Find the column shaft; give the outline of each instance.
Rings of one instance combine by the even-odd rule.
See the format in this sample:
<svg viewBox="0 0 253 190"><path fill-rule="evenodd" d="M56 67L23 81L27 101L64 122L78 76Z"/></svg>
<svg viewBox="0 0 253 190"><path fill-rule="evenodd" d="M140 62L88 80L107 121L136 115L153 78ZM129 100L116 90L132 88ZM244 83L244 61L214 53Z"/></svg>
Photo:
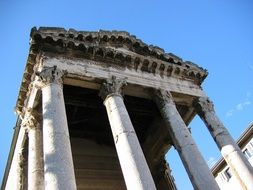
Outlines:
<svg viewBox="0 0 253 190"><path fill-rule="evenodd" d="M114 139L114 141L119 160L124 178L128 190L155 190L156 188L151 174L144 155L139 142L133 126L125 106L123 100L122 96L117 92L112 93L112 89L111 89L106 93L106 97L104 101L104 104L106 108ZM103 88L110 88L114 87L118 85L116 81L112 81L111 85L107 80L107 87L104 85L101 91L106 91ZM120 86L118 90L121 88Z"/></svg>
<svg viewBox="0 0 253 190"><path fill-rule="evenodd" d="M43 158L43 152L42 135L42 131L41 127L38 123L37 126L31 126L28 131L28 138L29 142L28 153L28 190L43 190L44 188L44 177Z"/></svg>
<svg viewBox="0 0 253 190"><path fill-rule="evenodd" d="M11 189L21 190L23 186L23 184L22 179L24 178L23 175L24 156L23 154L25 141L26 139L25 129L21 126L19 132L17 141L14 152L12 160L11 165L9 172L8 177L5 188L6 190Z"/></svg>
<svg viewBox="0 0 253 190"><path fill-rule="evenodd" d="M245 187L249 190L253 190L253 169L252 167L240 149L231 136L228 131L224 126L215 113L213 103L209 99L205 97L201 97L195 101L195 106L198 113L200 117L207 126L209 131L221 152L221 153L229 167L234 175L239 181L243 187Z"/></svg>
<svg viewBox="0 0 253 190"><path fill-rule="evenodd" d="M76 186L74 170L71 148L68 128L64 101L61 78L63 73L55 68L47 68L38 75L43 79L44 85L42 88L42 97L43 119L43 138L44 160L45 184L45 189L56 190L60 189L63 190L75 190Z"/></svg>
<svg viewBox="0 0 253 190"><path fill-rule="evenodd" d="M114 138L116 148L124 178L126 183L127 189L146 190L156 189L150 172L140 145L134 129L126 109L123 102L122 98L118 96L111 96L106 99L104 103L106 107L112 131Z"/></svg>
<svg viewBox="0 0 253 190"><path fill-rule="evenodd" d="M217 190L219 189L217 184L200 152L183 120L178 112L175 104L170 93L163 90L159 90L155 92L155 101L167 126L169 130L170 136L175 147L176 148L183 163L194 188L198 190Z"/></svg>

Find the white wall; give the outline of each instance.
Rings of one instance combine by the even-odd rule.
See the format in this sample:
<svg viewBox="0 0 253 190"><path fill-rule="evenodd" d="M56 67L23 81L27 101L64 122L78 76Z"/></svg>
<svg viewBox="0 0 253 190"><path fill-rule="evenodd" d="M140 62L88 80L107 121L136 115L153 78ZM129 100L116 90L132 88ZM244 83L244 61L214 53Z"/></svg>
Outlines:
<svg viewBox="0 0 253 190"><path fill-rule="evenodd" d="M215 178L221 190L230 190L234 189L239 190L243 190L239 183L235 177L236 176L231 175L231 177L229 177L229 171L226 171L230 168L227 166L221 170ZM250 141L242 148L242 152L243 151L245 155L248 159L252 166L253 166L253 136Z"/></svg>

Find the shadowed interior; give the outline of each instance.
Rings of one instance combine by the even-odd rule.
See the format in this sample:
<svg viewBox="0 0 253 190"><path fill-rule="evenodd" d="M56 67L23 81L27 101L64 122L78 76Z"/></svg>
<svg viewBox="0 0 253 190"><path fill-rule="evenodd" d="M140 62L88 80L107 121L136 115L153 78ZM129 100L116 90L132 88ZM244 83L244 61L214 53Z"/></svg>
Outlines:
<svg viewBox="0 0 253 190"><path fill-rule="evenodd" d="M74 163L76 179L78 189L125 189L125 184L123 178L114 144L111 130L103 100L98 95L99 91L95 90L67 85L64 85L64 96L69 129L71 140L72 151ZM147 160L149 166L156 185L158 189L170 189L165 176L164 159L165 154L171 145L166 128L163 123L159 112L156 106L152 100L124 95L124 102ZM182 106L177 106L182 115L188 111Z"/></svg>

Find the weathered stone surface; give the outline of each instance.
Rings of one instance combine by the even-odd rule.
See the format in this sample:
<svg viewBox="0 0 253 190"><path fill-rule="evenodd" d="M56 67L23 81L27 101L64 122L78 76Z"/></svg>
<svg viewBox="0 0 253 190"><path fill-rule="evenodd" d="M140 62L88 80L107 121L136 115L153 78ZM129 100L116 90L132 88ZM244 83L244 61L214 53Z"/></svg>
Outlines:
<svg viewBox="0 0 253 190"><path fill-rule="evenodd" d="M55 65L62 70L67 70L68 74L64 80L64 83L80 86L88 88L92 88L99 89L100 83L106 79L110 78L111 76L115 76L121 79L125 79L128 85L126 88L126 90L134 85L134 89L130 93L138 92L139 88L159 88L171 91L180 94L195 96L204 96L202 89L196 84L191 81L179 79L172 77L161 77L152 73L144 73L140 71L136 71L131 69L119 70L121 69L102 63L104 62L91 61L86 59L80 60L72 60L67 58L55 57L49 57L43 61L46 67L51 67ZM144 93L147 94L147 92Z"/></svg>
<svg viewBox="0 0 253 190"><path fill-rule="evenodd" d="M194 105L200 117L206 125L209 131L221 152L221 153L232 172L237 178L241 184L250 190L253 189L253 169L252 167L238 146L222 123L217 116L215 112L213 103L206 97L200 97L195 100Z"/></svg>
<svg viewBox="0 0 253 190"><path fill-rule="evenodd" d="M121 96L122 94L122 88L126 85L126 81L123 79L118 79L114 76L112 76L112 77L106 80L107 81L102 83L99 95L102 99L106 99L108 96L115 95Z"/></svg>
<svg viewBox="0 0 253 190"><path fill-rule="evenodd" d="M25 128L21 127L19 133L12 160L10 168L8 175L8 177L5 188L6 190L9 189L21 189L23 185L22 179L23 179L24 160L24 146L26 139L27 141L27 136L25 133Z"/></svg>
<svg viewBox="0 0 253 190"><path fill-rule="evenodd" d="M155 190L156 188L154 182L147 164L142 150L133 126L126 109L123 100L122 96L119 94L124 83L123 81L120 81L112 77L112 80L108 81L110 83L103 83L104 86L101 88L103 96L101 97L106 97L104 101L104 104L106 108L111 128L113 135L115 145L117 152L127 189L150 190ZM107 95L105 96L105 92Z"/></svg>
<svg viewBox="0 0 253 190"><path fill-rule="evenodd" d="M58 85L62 86L63 80L62 82L62 77L67 73L59 69L57 69L57 66L52 66L54 67L45 67L41 72L37 72L36 75L40 77L40 81L41 85L40 88L43 88L44 85L48 85L52 83L58 84Z"/></svg>
<svg viewBox="0 0 253 190"><path fill-rule="evenodd" d="M29 138L29 143L28 152L29 150L28 157L28 190L32 190L36 189L39 190L43 190L44 188L44 173L43 154L42 134L42 127L38 122L37 126L29 126L28 136Z"/></svg>
<svg viewBox="0 0 253 190"><path fill-rule="evenodd" d="M68 30L68 31L62 28L50 27L42 27L38 29L33 28L31 32L31 45L26 67L26 72L23 77L21 88L16 105L17 111L22 112L22 107L26 99L27 92L29 93L27 87L30 82L34 80L34 66L42 60L45 52L53 53L65 57L81 59L85 59L104 62L106 65L116 67L122 70L127 68L146 73L152 73L164 77L171 76L178 79L187 79L198 85L201 84L208 74L206 70L189 61L184 61L177 56L171 53L165 53L163 49L159 47L151 45L148 45L127 32L121 31L103 31L101 30L97 32Z"/></svg>
<svg viewBox="0 0 253 190"><path fill-rule="evenodd" d="M30 108L27 108L26 111L24 118L21 125L25 128L28 134L28 165L28 190L32 190L36 189L39 190L43 190L44 188L44 176L43 153L42 132L41 119L41 115L36 111Z"/></svg>
<svg viewBox="0 0 253 190"><path fill-rule="evenodd" d="M76 189L76 180L77 180L79 189L103 189L103 185L110 189L125 188L122 176L117 177L120 171L117 160L102 162L98 152L91 156L93 146L107 160L117 158L114 148L106 113L103 108L102 102L97 95L99 89L108 114L114 141L126 183L128 189L175 189L173 184L165 184L172 182L169 171L164 164L164 156L173 143L177 149L193 184L195 189L217 189L204 162L186 126L196 114L192 104L193 98L205 96L200 85L207 75L207 71L193 63L186 61L170 53L165 53L163 49L155 46L150 46L126 32L118 31L80 32L71 29L67 31L61 28L42 28L32 30L30 50L17 102L16 111L23 120L22 127L29 134L29 157L28 180L33 182L28 184L28 189L33 189L34 185L39 189L41 184L36 178L41 175L38 169L39 152L41 133L39 128L34 117L29 117L29 109L43 106L43 130L46 189ZM17 189L22 176L28 175L19 171L21 167L16 163L22 163L18 160L15 151L10 173L17 181ZM157 104L168 126L160 126L162 119L157 108L152 101L149 89L161 89L156 99ZM82 156L77 151L72 155L70 146L69 130L76 149L81 149L83 144L89 151L81 150ZM225 141L220 140L219 135L226 135L226 130L217 130L213 135L222 145ZM122 88L126 82L128 84L124 89L125 94L124 98L127 103L134 104L130 106L126 104L128 112L123 101ZM20 151L18 155L23 155L19 140L15 140ZM76 179L74 173L72 156L75 160ZM142 145L149 165L148 167L142 151ZM100 145L106 145L108 149L102 151ZM228 146L224 152L234 150ZM65 105L67 109L68 123L66 118ZM145 105L138 106L141 100ZM100 180L104 173L106 179ZM63 86L66 93L63 98ZM21 138L24 133L20 129ZM114 155L108 156L112 151ZM67 100L66 106L63 99ZM8 181L9 186L13 181ZM230 159L235 160L234 155ZM26 150L28 145L26 140ZM153 180L150 171L152 172Z"/></svg>
<svg viewBox="0 0 253 190"><path fill-rule="evenodd" d="M210 190L219 189L217 184L214 179L204 159L198 149L187 127L178 112L170 92L162 90L154 90L154 99L169 130L170 136L174 146L177 150L182 161L194 188L202 190L203 189L208 189Z"/></svg>
<svg viewBox="0 0 253 190"><path fill-rule="evenodd" d="M62 72L57 70L54 68L48 69L47 67L47 71L43 71L39 74L42 78L44 83L42 87L42 97L43 119L43 138L44 162L45 184L45 189L50 189L55 190L59 189L68 190L75 190L76 188L75 176L69 136L68 126L67 121L62 87L60 83L62 74Z"/></svg>

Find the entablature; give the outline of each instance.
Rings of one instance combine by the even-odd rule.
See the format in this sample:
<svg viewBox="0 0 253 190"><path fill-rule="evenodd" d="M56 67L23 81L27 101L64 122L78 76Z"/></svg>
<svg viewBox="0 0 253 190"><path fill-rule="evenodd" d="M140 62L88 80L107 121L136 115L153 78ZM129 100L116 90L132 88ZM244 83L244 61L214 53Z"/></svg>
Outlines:
<svg viewBox="0 0 253 190"><path fill-rule="evenodd" d="M184 94L194 96L203 96L204 94L202 90L199 86L188 80L184 80L170 77L157 75L156 74L143 72L140 70L129 69L129 68L116 67L113 65L107 64L100 62L84 59L77 60L69 59L61 57L44 57L43 62L43 67L51 67L55 66L62 70L66 70L67 74L64 80L64 83L73 83L72 85L87 87L88 88L99 89L100 85L102 81L111 77L112 76L119 78L125 79L129 87L133 92L128 92L133 94L136 93L136 96L146 96L139 92L140 95L138 95L138 89L146 89L153 88L157 89L161 88L179 94Z"/></svg>
<svg viewBox="0 0 253 190"><path fill-rule="evenodd" d="M20 112L25 103L27 96L29 96L29 88L30 84L35 78L35 73L39 65L50 66L56 66L69 72L65 80L66 84L74 83L80 86L86 86L98 88L102 80L107 78L112 75L121 78L127 78L128 86L126 89L126 93L130 92L138 96L143 92L142 87L147 88L159 88L166 89L179 94L184 94L192 96L203 96L203 92L200 85L207 75L207 71L193 63L186 61L170 53L165 53L164 50L156 46L148 45L127 32L117 31L79 32L72 29L68 30L60 28L47 28L33 28L31 32L30 50L16 106L16 109Z"/></svg>

